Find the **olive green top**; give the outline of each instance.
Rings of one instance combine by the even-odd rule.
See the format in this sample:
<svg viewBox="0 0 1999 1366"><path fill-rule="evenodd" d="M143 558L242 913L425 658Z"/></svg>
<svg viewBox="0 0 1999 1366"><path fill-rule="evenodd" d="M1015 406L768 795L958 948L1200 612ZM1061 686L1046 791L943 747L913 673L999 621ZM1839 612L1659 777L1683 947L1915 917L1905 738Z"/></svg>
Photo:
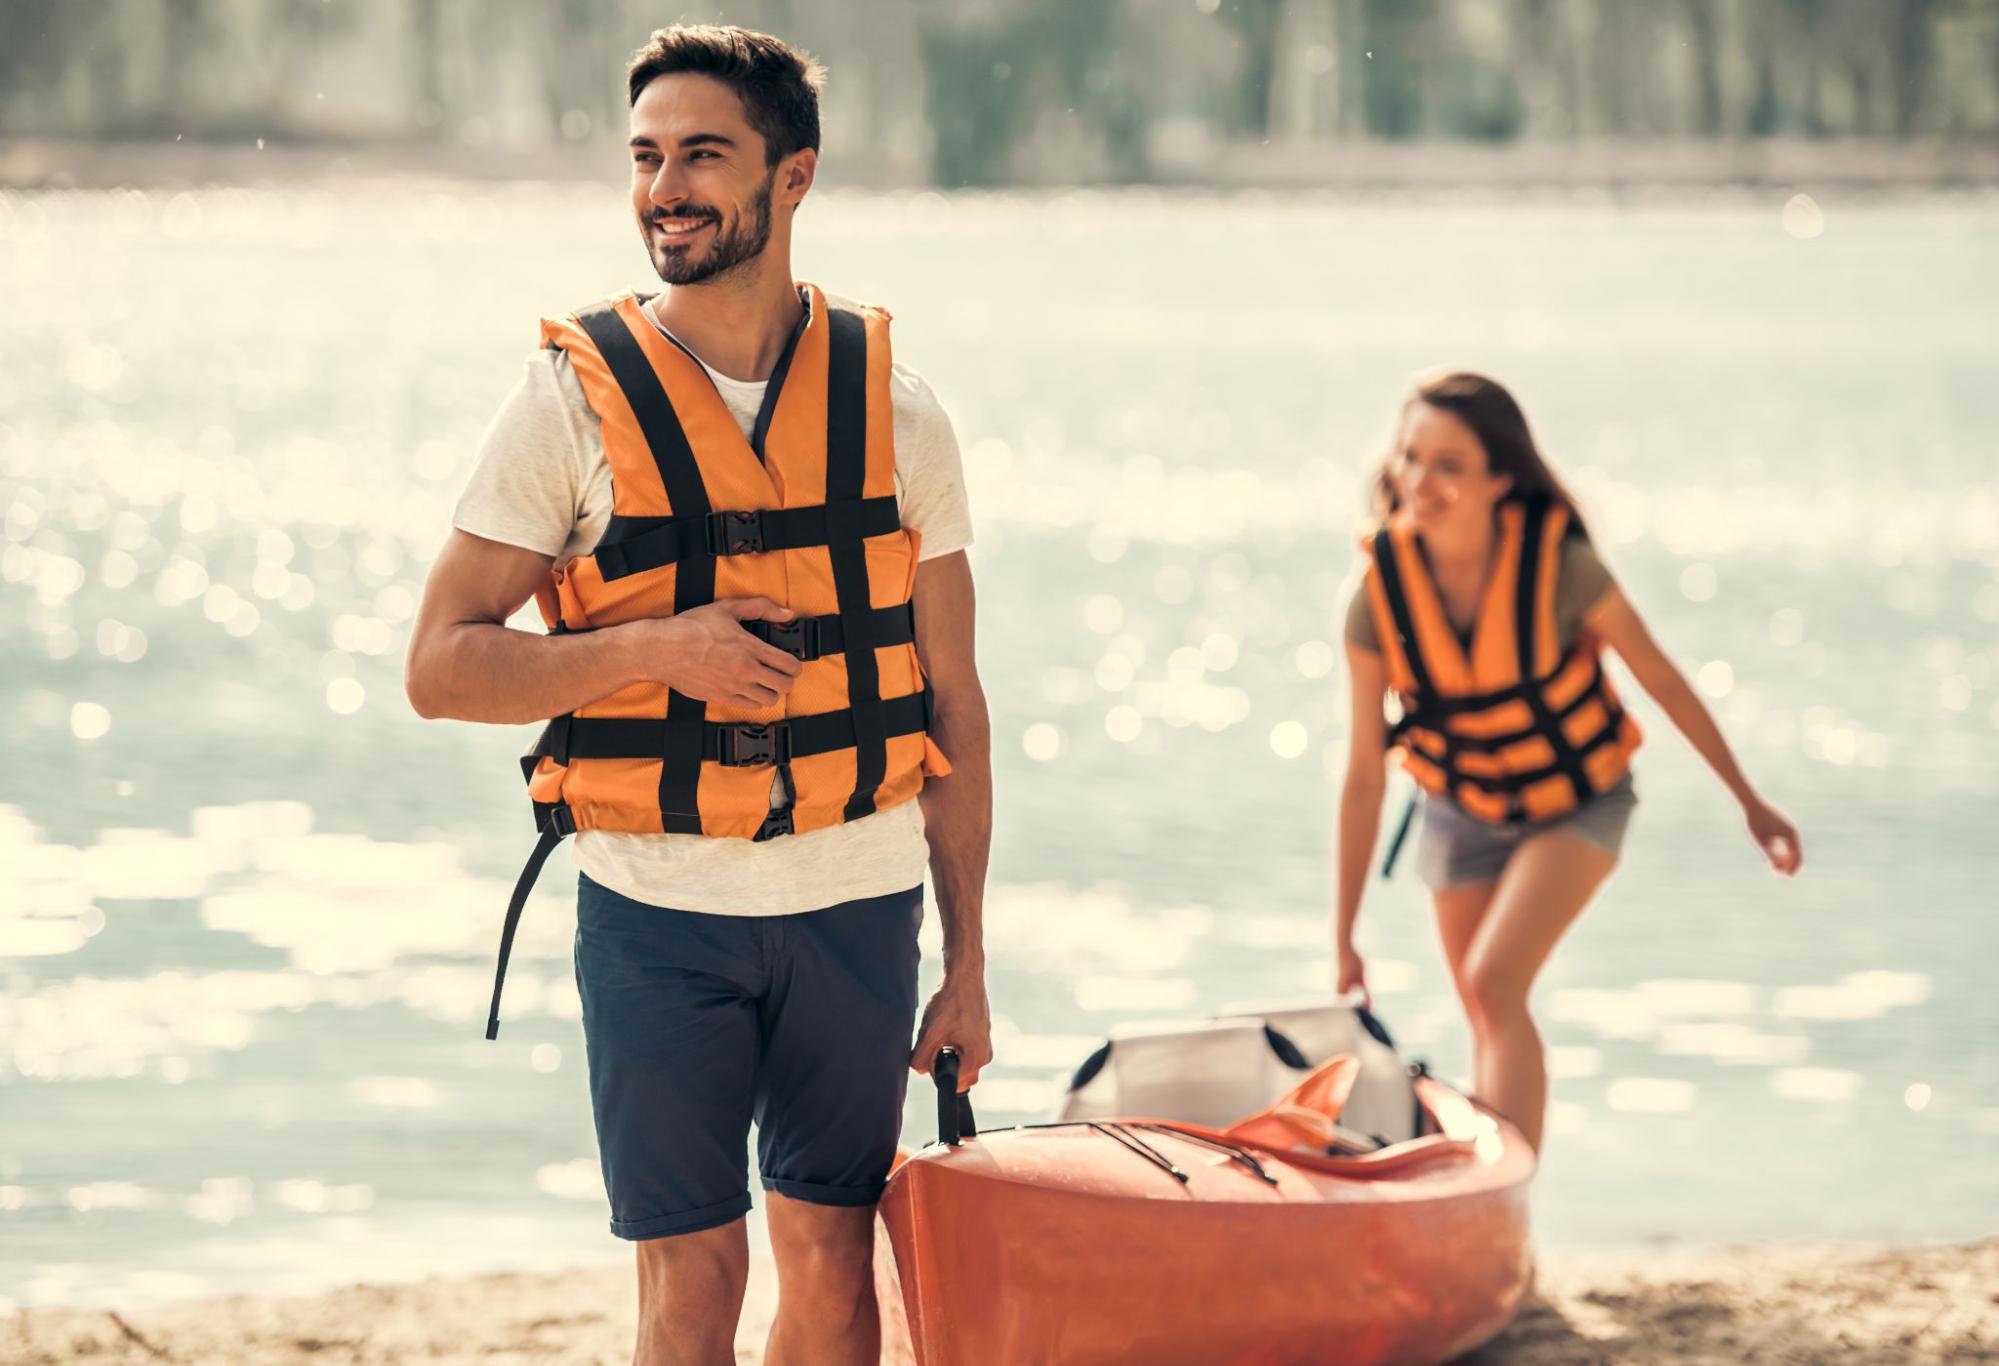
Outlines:
<svg viewBox="0 0 1999 1366"><path fill-rule="evenodd" d="M1589 540L1579 534L1564 538L1557 573L1555 600L1557 648L1565 653L1578 637L1584 616L1614 584L1611 575ZM1380 643L1364 582L1357 582L1348 606L1344 636L1348 643L1379 653Z"/></svg>

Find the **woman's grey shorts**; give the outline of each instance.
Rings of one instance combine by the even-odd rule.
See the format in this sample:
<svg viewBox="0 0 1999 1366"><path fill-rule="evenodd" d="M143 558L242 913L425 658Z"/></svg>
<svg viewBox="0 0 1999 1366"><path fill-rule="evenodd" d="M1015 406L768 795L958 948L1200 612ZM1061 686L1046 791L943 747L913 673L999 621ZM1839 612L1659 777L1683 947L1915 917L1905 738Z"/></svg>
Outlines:
<svg viewBox="0 0 1999 1366"><path fill-rule="evenodd" d="M1518 844L1535 835L1559 830L1579 837L1613 854L1619 853L1637 797L1631 774L1627 773L1616 785L1566 815L1543 821L1504 825L1492 824L1467 814L1452 801L1425 794L1422 800L1422 826L1417 849L1417 865L1424 883L1434 891L1452 885L1496 881Z"/></svg>

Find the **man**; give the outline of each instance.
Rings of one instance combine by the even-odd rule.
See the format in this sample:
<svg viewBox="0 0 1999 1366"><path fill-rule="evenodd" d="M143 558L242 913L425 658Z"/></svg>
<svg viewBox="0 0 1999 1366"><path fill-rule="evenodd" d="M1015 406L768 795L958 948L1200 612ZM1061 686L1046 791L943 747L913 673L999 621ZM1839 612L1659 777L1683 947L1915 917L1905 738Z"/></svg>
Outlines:
<svg viewBox="0 0 1999 1366"><path fill-rule="evenodd" d="M989 721L974 664L970 528L950 423L921 379L888 357L888 317L793 282L789 256L794 219L815 178L821 68L777 39L735 28L673 27L656 32L630 66L631 206L664 293L627 294L541 324L544 343L492 425L429 581L409 652L407 692L420 715L509 724L554 717L527 766L542 839L510 910L507 935L545 852L573 828L580 874L576 963L595 1116L614 1233L637 1243L641 1363L729 1362L747 1274L747 1138L753 1117L781 1294L766 1361L875 1362L879 1347L871 1267L874 1208L891 1163L907 1081L948 1045L963 1055L962 1088L991 1057L979 919L990 832ZM911 1049L925 858L944 926L945 972ZM551 634L510 631L504 623L534 595Z"/></svg>

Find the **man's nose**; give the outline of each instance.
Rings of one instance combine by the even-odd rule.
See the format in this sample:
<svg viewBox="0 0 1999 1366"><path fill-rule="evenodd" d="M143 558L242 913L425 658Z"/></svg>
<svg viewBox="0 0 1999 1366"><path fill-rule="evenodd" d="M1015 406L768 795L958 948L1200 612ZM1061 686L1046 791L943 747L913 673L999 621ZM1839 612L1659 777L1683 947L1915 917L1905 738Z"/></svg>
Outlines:
<svg viewBox="0 0 1999 1366"><path fill-rule="evenodd" d="M655 175L648 190L649 201L656 208L669 213L686 199L687 193L683 172L670 160L665 160Z"/></svg>

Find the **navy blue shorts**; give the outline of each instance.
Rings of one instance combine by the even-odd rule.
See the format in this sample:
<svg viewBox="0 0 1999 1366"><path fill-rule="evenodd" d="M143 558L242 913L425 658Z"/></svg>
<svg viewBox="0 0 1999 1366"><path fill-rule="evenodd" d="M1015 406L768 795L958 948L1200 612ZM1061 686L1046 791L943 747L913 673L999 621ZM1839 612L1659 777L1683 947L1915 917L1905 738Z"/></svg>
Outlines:
<svg viewBox="0 0 1999 1366"><path fill-rule="evenodd" d="M582 1006L592 1104L614 1235L635 1240L693 1232L741 1219L751 1207L747 1178L748 1132L754 1119L763 1187L789 1197L825 1205L872 1206L884 1188L899 1134L915 1022L922 888L796 914L752 917L697 913L642 904L579 874L575 969Z"/></svg>

